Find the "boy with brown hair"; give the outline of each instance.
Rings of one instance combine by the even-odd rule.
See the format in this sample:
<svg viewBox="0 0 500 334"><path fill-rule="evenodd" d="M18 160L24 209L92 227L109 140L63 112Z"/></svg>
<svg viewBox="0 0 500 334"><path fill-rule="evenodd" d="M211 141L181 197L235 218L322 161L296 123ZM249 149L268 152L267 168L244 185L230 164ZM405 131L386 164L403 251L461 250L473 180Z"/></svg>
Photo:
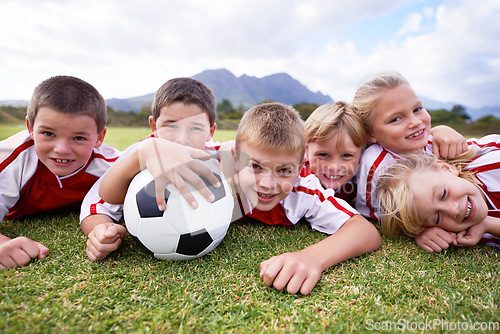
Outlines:
<svg viewBox="0 0 500 334"><path fill-rule="evenodd" d="M216 128L215 99L211 90L198 80L187 78L174 78L164 83L155 94L149 124L153 134L146 139L132 145L121 155L118 166L109 173L117 171L124 177L129 174L128 181L124 187L118 182L107 183L101 178L88 193L82 205L80 217L82 231L88 236L86 253L91 261L101 260L118 248L126 234L125 226L117 222L123 218L123 199L131 179L144 167L138 161L150 159L156 162L160 159L160 152L164 153L165 162L155 165L159 168L152 172L156 179L156 192L161 192L169 182L174 182L192 206L198 205L191 193L186 190L185 180L200 187L200 191L208 200L212 195L200 177L192 172L191 165L183 163L194 160L192 158L207 159L211 156L205 152L215 151L215 147L205 145L211 140ZM215 184L219 181L213 176L208 167L198 164L193 168L198 168L197 172ZM176 165L169 169L171 175L161 174L161 167L171 166L173 161ZM99 187L107 194L106 201L100 196ZM158 205L164 208L166 200L158 198Z"/></svg>
<svg viewBox="0 0 500 334"><path fill-rule="evenodd" d="M36 87L27 110L26 122L27 130L22 131L0 142L0 183L2 187L0 194L0 218L15 219L47 211L73 210L80 207L82 199L93 184L110 166L118 157L119 151L102 144L106 131L106 102L93 86L82 80L71 76L55 76L44 81ZM20 237L12 239L0 234L0 270L27 264L34 258L44 258L49 252L47 247L26 237Z"/></svg>

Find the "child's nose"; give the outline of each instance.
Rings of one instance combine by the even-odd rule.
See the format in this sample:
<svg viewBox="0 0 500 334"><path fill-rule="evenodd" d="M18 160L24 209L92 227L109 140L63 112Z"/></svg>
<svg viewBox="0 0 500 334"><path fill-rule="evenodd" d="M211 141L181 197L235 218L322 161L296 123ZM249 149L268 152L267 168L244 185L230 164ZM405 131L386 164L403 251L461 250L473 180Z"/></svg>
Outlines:
<svg viewBox="0 0 500 334"><path fill-rule="evenodd" d="M276 181L274 173L270 172L263 172L259 180L259 186L266 189L272 189L275 187L276 183Z"/></svg>
<svg viewBox="0 0 500 334"><path fill-rule="evenodd" d="M71 151L69 142L66 140L62 139L57 141L55 147L54 146L54 151L58 153L67 153Z"/></svg>

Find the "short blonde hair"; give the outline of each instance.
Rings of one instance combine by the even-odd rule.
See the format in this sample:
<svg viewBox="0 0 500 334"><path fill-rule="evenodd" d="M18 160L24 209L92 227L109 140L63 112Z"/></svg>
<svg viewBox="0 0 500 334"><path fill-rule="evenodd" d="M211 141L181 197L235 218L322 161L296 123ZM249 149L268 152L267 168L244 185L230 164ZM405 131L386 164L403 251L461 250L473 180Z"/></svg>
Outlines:
<svg viewBox="0 0 500 334"><path fill-rule="evenodd" d="M367 135L360 117L354 113L351 105L343 101L336 101L335 103L322 105L317 108L307 119L304 126L306 143L325 140L335 130L340 140L338 142L339 148L342 149L344 144L343 138L350 137L356 147L364 148L367 143Z"/></svg>
<svg viewBox="0 0 500 334"><path fill-rule="evenodd" d="M410 235L420 234L425 228L420 221L413 194L408 183L408 178L411 173L417 173L426 170L439 170L439 166L437 156L427 154L423 153L411 153L402 155L396 164L389 166L380 177L375 189L375 193L378 203L381 228L382 233L386 235L395 235L401 232ZM447 162L459 170L458 176L475 184L479 183L473 172L463 169L466 165L476 154L475 150L470 150Z"/></svg>
<svg viewBox="0 0 500 334"><path fill-rule="evenodd" d="M287 152L295 154L303 158L305 149L305 140L303 122L299 114L293 107L279 103L265 103L250 108L244 115L241 120L236 134L235 147L236 151L239 151L242 143L260 149L270 152Z"/></svg>
<svg viewBox="0 0 500 334"><path fill-rule="evenodd" d="M356 92L352 103L355 113L360 117L364 124L366 130L370 132L373 116L375 106L379 99L386 90L398 87L398 86L409 83L400 73L393 71L387 71L385 72L381 72L365 77Z"/></svg>

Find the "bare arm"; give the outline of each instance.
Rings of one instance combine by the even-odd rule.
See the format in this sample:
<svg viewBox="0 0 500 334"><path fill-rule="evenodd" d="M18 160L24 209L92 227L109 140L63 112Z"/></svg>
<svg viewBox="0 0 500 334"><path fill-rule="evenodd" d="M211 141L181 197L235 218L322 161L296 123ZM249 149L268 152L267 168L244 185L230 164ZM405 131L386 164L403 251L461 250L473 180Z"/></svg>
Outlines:
<svg viewBox="0 0 500 334"><path fill-rule="evenodd" d="M286 287L288 292L293 294L299 292L304 295L309 294L317 283L323 271L337 264L346 260L377 249L381 243L381 238L376 228L368 221L360 215L355 215L346 222L337 232L317 243L297 252L283 254L271 258L261 263L260 267L261 271L260 275L266 285L275 287L276 289L281 290Z"/></svg>
<svg viewBox="0 0 500 334"><path fill-rule="evenodd" d="M217 187L220 186L217 179L212 173L209 168L197 162L196 158L206 160L211 157L203 151L181 145L159 138L151 138L146 140L136 149L116 162L104 176L99 189L99 195L107 202L113 204L122 204L129 185L134 176L142 170L148 168L155 180L156 195L158 206L161 211L165 209L164 189L169 182L173 183L190 205L197 208L197 202L185 183L190 182L209 201L213 201L213 195L200 177L201 175Z"/></svg>

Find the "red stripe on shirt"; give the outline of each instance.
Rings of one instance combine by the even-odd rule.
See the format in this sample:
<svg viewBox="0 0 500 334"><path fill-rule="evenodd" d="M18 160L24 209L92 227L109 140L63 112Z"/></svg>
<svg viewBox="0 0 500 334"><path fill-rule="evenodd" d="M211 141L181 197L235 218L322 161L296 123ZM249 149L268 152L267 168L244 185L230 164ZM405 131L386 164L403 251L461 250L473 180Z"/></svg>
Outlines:
<svg viewBox="0 0 500 334"><path fill-rule="evenodd" d="M96 214L97 214L97 205L99 204L103 204L106 202L102 199L100 199L99 202L91 204L90 209L90 213L91 215Z"/></svg>
<svg viewBox="0 0 500 334"><path fill-rule="evenodd" d="M354 212L351 211L339 204L337 200L332 196L325 198L322 192L316 189L310 189L303 186L297 186L299 187L294 187L294 190L298 192L302 192L311 195L317 195L321 202L328 201L334 205L334 207L350 216L354 216Z"/></svg>
<svg viewBox="0 0 500 334"><path fill-rule="evenodd" d="M11 163L24 151L30 147L34 144L34 141L31 139L19 146L3 161L0 164L0 172L1 172Z"/></svg>
<svg viewBox="0 0 500 334"><path fill-rule="evenodd" d="M375 220L377 220L377 217L375 215L371 200L372 180L376 171L384 159L388 152L384 149L380 154L371 167L367 177L366 192L366 204L370 211L370 217Z"/></svg>

